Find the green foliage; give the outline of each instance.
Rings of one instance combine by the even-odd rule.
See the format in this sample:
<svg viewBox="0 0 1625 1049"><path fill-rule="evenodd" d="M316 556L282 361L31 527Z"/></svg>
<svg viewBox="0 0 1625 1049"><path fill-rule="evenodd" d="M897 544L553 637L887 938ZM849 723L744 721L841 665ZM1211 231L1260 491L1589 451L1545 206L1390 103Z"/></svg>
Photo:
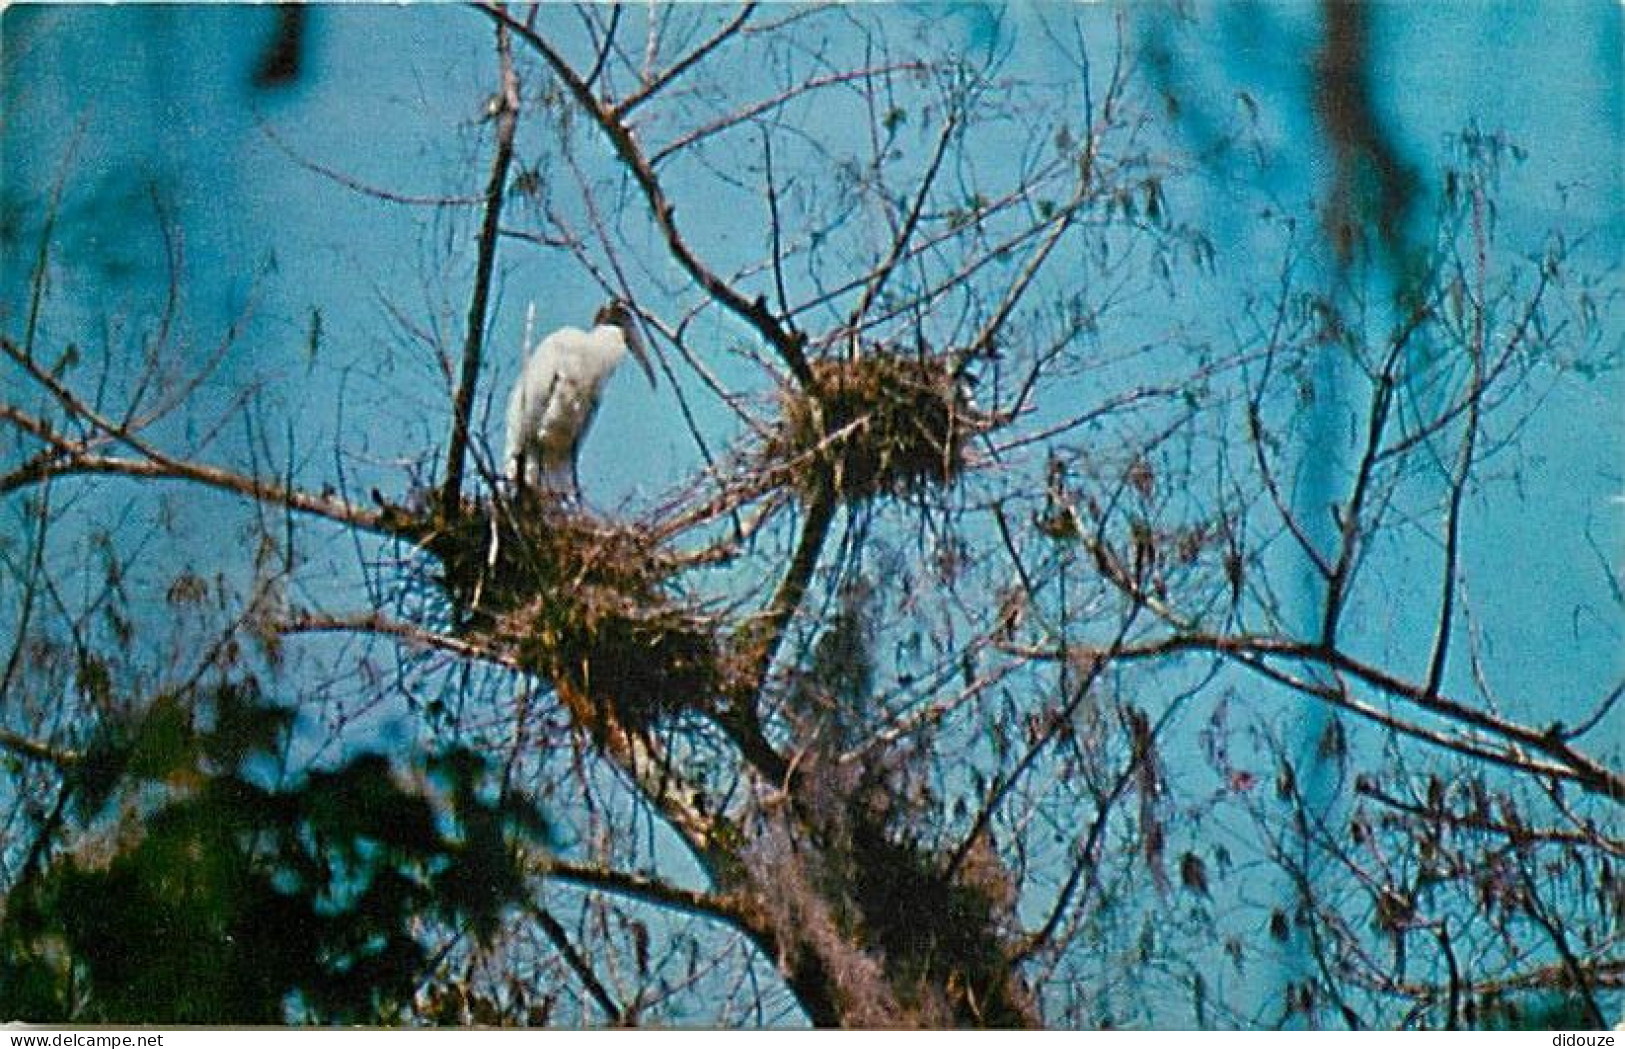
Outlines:
<svg viewBox="0 0 1625 1049"><path fill-rule="evenodd" d="M69 788L90 841L21 882L7 898L0 947L0 1015L42 1022L249 1024L305 1019L326 1022L388 1022L402 1016L431 963L428 929L489 936L525 889L516 844L545 839L546 827L531 805L484 790L485 760L464 749L437 754L408 769L379 754L359 754L330 769L292 776L283 771L294 724L293 712L266 702L252 684L226 684L191 702L171 695L156 702L134 725L107 733L76 767Z"/></svg>

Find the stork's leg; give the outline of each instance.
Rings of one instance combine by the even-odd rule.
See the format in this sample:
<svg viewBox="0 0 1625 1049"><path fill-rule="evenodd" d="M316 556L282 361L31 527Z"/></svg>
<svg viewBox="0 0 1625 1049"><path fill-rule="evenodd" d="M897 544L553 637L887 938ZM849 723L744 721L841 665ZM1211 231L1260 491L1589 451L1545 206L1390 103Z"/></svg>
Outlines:
<svg viewBox="0 0 1625 1049"><path fill-rule="evenodd" d="M578 466L582 444L586 435L591 428L601 402L596 392L586 401L586 410L576 431L569 453L572 491L574 499L578 506L581 504L581 488L579 483Z"/></svg>
<svg viewBox="0 0 1625 1049"><path fill-rule="evenodd" d="M579 507L581 502L581 490L578 467L581 444L581 437L587 427L583 426L569 450L569 476L570 484L568 498L571 503Z"/></svg>

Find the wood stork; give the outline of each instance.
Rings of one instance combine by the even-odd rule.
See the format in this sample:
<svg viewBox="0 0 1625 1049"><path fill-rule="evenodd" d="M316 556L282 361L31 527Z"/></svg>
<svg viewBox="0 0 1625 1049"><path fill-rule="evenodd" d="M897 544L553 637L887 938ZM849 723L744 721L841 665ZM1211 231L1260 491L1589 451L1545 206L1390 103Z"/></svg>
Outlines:
<svg viewBox="0 0 1625 1049"><path fill-rule="evenodd" d="M597 312L591 332L572 327L560 328L530 349L508 403L505 469L516 490L527 487L578 499L577 462L581 444L598 408L604 387L629 349L654 387L656 377L634 326L631 312L624 302L613 299Z"/></svg>

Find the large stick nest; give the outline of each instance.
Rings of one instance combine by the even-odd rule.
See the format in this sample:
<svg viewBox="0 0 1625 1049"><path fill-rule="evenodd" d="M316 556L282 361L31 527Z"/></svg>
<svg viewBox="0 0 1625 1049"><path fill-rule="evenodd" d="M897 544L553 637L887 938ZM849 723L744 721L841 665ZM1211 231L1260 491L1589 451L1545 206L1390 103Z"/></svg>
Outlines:
<svg viewBox="0 0 1625 1049"><path fill-rule="evenodd" d="M668 582L678 566L641 528L603 521L527 493L511 503L488 505L467 507L456 523L433 534L424 545L442 561L444 584L472 628L511 647L521 667L551 681L579 726L599 737L608 730L643 731L664 717L709 705L722 687L715 626L699 609L672 596Z"/></svg>
<svg viewBox="0 0 1625 1049"><path fill-rule="evenodd" d="M857 359L826 359L813 363L813 389L787 391L781 402L781 423L767 446L767 459L778 466L793 465L796 487L809 497L828 490L842 502L859 502L883 495L902 496L952 484L967 469L969 440L989 428L989 420L971 404L948 359L928 356L905 356L878 349Z"/></svg>

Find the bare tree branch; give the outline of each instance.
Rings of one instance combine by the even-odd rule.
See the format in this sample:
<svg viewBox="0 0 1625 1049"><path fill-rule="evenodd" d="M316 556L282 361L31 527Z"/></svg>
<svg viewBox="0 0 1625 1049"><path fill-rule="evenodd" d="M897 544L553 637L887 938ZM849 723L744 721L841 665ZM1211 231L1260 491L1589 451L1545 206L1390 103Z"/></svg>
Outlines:
<svg viewBox="0 0 1625 1049"><path fill-rule="evenodd" d="M474 282L469 308L460 375L455 392L452 431L448 444L446 473L440 500L440 512L450 520L460 514L462 485L475 390L479 378L493 268L500 235L500 221L520 110L519 84L514 68L507 26L499 21L496 27L496 45L499 63L499 87L492 101L491 118L495 121L496 139L485 199L482 225L479 237Z"/></svg>
<svg viewBox="0 0 1625 1049"><path fill-rule="evenodd" d="M1323 646L1274 637L1185 634L1148 642L1124 645L1106 654L1117 660L1140 660L1180 652L1210 652L1234 657L1243 665L1263 673L1269 667L1255 660L1277 658L1317 665L1352 677L1387 694L1409 701L1424 711L1515 745L1511 750L1484 750L1470 738L1450 738L1382 713L1332 688L1293 678L1283 680L1299 690L1313 693L1359 715L1436 744L1531 772L1572 780L1621 804L1625 804L1625 777L1575 750L1560 733L1535 729L1429 691L1425 686L1407 682L1379 668ZM1088 647L1080 652L1028 652L1036 658L1092 658L1101 652ZM1524 747L1553 759L1551 764L1537 762L1515 748Z"/></svg>
<svg viewBox="0 0 1625 1049"><path fill-rule="evenodd" d="M505 25L543 58L580 107L587 112L610 141L618 157L636 181L675 261L718 303L750 324L772 345L803 387L812 387L812 374L803 350L804 339L784 326L767 308L765 298L749 299L701 262L689 246L674 221L674 207L640 146L612 106L600 101L567 61L540 35L512 19L502 8L483 2L476 6L497 22Z"/></svg>
<svg viewBox="0 0 1625 1049"><path fill-rule="evenodd" d="M541 926L546 935L609 1020L612 1025L620 1025L625 1020L625 1012L613 999L597 977L589 961L578 951L570 940L567 931L545 907L533 906L531 912Z"/></svg>
<svg viewBox="0 0 1625 1049"><path fill-rule="evenodd" d="M736 15L704 42L642 87L616 104L610 112L616 122L624 122L632 112L698 63L718 47L739 33L756 9L756 3L743 3ZM595 78L589 76L585 82L590 85Z"/></svg>

